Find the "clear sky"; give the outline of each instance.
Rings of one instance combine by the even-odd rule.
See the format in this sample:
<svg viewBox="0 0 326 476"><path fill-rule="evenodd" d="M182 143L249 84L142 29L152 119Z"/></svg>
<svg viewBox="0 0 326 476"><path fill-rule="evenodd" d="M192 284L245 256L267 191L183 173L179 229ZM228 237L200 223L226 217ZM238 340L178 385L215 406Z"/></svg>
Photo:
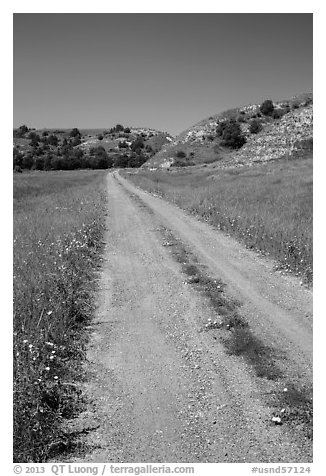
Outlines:
<svg viewBox="0 0 326 476"><path fill-rule="evenodd" d="M271 14L224 14L220 13L198 14L31 14L14 14L14 128L24 123L30 127L95 128L108 128L118 123L125 125L150 127L176 134L204 118L229 108L267 99L285 99L300 93L313 91L313 27L312 14Z"/></svg>

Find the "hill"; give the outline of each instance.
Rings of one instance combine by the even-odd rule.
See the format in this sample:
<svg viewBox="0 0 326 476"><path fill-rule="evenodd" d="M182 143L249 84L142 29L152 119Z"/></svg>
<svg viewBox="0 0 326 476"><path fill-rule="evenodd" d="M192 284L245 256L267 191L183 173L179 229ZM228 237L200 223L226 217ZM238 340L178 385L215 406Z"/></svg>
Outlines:
<svg viewBox="0 0 326 476"><path fill-rule="evenodd" d="M13 162L14 170L20 173L22 169L55 170L63 169L68 170L78 168L104 168L117 167L121 168L128 167L138 167L148 160L161 149L163 145L172 141L172 137L168 133L142 127L126 127L119 124L109 130L97 129L54 129L31 129L24 125L14 130L13 147Z"/></svg>
<svg viewBox="0 0 326 476"><path fill-rule="evenodd" d="M203 120L188 129L175 138L164 145L161 150L142 166L149 169L166 168L173 166L183 166L205 164L218 161L220 166L234 166L249 165L255 162L262 162L287 157L299 157L307 151L312 151L313 143L313 96L310 92L286 100L271 102L271 109L264 109L264 103L258 104L252 104L228 110ZM241 141L233 141L232 137L238 130Z"/></svg>

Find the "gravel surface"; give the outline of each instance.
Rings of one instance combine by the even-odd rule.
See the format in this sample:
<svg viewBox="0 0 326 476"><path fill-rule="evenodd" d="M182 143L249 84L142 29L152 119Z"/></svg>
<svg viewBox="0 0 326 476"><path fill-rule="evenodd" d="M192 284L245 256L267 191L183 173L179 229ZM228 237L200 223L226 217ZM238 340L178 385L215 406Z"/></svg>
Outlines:
<svg viewBox="0 0 326 476"><path fill-rule="evenodd" d="M163 200L138 189L115 173L107 174L108 204L106 246L99 281L98 305L96 317L91 327L91 335L87 358L88 381L82 384L89 401L87 410L80 417L84 430L81 440L87 451L72 457L72 461L95 462L189 462L312 462L312 441L309 432L312 377L312 292L302 288L296 279L281 276L273 271L273 263L255 255L236 242ZM220 330L204 331L206 324L218 317L208 298L189 283L173 253L173 243L167 243L161 231L163 227L169 228L178 241L183 243L212 279L220 279L226 284L225 295L240 302L239 311L250 327L250 331L274 352L271 358L279 370L278 378L259 377L253 366L243 356L228 352L220 337ZM274 420L275 416L280 416L281 424Z"/></svg>

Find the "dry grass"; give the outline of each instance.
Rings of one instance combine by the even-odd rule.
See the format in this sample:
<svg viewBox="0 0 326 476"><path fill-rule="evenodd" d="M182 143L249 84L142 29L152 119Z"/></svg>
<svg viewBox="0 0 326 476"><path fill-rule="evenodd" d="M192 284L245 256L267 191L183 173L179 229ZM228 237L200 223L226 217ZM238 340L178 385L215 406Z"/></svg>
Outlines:
<svg viewBox="0 0 326 476"><path fill-rule="evenodd" d="M313 251L312 238L313 210L312 187L312 157L295 161L283 161L241 168L220 170L211 168L192 168L170 172L162 171L152 172L141 170L135 174L131 172L127 175L135 184L160 195L205 220L219 229L244 242L246 246L270 256L278 261L278 267L301 276L306 283L312 283L312 265Z"/></svg>
<svg viewBox="0 0 326 476"><path fill-rule="evenodd" d="M95 269L101 252L105 204L103 172L75 171L71 172L37 172L14 175L14 461L19 462L43 462L50 456L68 447L70 443L60 430L61 419L73 417L82 405L81 397L75 382L82 377L81 364L86 341L85 326L92 315Z"/></svg>

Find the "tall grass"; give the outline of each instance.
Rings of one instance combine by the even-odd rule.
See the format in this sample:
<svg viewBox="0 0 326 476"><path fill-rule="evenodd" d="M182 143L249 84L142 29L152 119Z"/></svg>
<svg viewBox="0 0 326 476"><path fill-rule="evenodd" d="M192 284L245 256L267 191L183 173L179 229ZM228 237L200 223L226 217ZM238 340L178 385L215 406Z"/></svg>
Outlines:
<svg viewBox="0 0 326 476"><path fill-rule="evenodd" d="M271 256L279 262L278 267L294 273L308 283L312 282L312 269L313 247L312 241L313 223L312 176L312 158L306 158L301 160L285 162L278 162L234 169L218 170L190 169L174 172L157 171L151 172L140 170L135 174L131 173L127 175L135 184L160 195L192 213L201 217L216 227L244 242L248 247Z"/></svg>
<svg viewBox="0 0 326 476"><path fill-rule="evenodd" d="M60 424L64 418L71 418L77 413L81 403L80 393L75 383L82 375L80 366L85 349L86 335L83 331L92 314L95 271L102 245L106 198L103 172L75 171L71 172L38 172L14 175L14 398L14 462L41 462L69 445L69 439L60 431Z"/></svg>

